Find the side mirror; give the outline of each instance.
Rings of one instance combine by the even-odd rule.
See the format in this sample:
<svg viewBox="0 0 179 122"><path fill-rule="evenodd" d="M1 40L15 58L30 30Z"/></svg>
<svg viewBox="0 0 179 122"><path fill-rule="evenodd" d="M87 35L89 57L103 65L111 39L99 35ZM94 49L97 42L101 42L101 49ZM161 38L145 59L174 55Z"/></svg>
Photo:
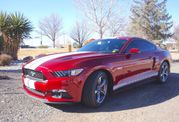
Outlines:
<svg viewBox="0 0 179 122"><path fill-rule="evenodd" d="M140 53L140 50L137 48L131 48L129 52L133 54Z"/></svg>

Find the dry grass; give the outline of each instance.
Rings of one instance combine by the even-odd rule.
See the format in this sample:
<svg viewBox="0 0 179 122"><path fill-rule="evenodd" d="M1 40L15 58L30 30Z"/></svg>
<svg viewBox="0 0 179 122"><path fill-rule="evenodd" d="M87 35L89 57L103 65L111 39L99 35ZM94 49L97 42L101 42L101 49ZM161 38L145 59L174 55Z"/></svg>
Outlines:
<svg viewBox="0 0 179 122"><path fill-rule="evenodd" d="M34 57L41 54L46 54L59 53L68 52L68 49L66 48L55 49L51 48L35 48L33 49L20 49L18 53L18 57L19 59L23 59L25 57L30 56ZM175 59L179 59L179 53L171 53L172 59L177 60ZM78 50L76 49L72 49L72 51Z"/></svg>
<svg viewBox="0 0 179 122"><path fill-rule="evenodd" d="M27 49L20 49L18 52L18 57L19 59L23 59L25 57L30 56L34 57L39 55L42 54L48 54L59 53L68 52L68 49L66 48L55 49L51 48L34 48L30 49L31 48ZM77 49L72 49L72 51L75 51Z"/></svg>

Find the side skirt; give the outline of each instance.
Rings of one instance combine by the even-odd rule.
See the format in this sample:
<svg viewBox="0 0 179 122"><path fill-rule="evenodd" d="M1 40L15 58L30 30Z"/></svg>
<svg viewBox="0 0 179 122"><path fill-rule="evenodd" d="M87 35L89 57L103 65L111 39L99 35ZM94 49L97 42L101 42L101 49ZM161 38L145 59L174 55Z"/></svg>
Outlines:
<svg viewBox="0 0 179 122"><path fill-rule="evenodd" d="M154 71L148 71L141 73L127 78L120 80L117 84L113 86L113 91L117 90L118 89L131 84L136 83L143 80L153 77L158 75L158 72Z"/></svg>

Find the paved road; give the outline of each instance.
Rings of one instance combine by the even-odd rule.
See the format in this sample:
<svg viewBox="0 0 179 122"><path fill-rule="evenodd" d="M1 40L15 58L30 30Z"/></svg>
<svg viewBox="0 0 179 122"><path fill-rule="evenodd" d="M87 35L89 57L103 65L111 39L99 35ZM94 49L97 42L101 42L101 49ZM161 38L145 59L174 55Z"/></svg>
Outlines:
<svg viewBox="0 0 179 122"><path fill-rule="evenodd" d="M115 122L119 121L126 122L141 122L145 121L150 122L179 122L179 63L173 63L172 66L172 71L171 76L166 84L158 84L154 82L144 84L130 89L117 92L113 95L108 100L101 108L95 109L86 108L80 104L66 105L48 105L44 104L25 95L24 94L22 88L21 89L20 73L11 72L5 73L0 71L0 75L6 75L12 78L11 80L0 80L0 96L1 94L0 103L0 122L13 121L35 121L37 120L45 122L52 121L50 122L63 121L94 121L92 122L99 121L111 121Z"/></svg>

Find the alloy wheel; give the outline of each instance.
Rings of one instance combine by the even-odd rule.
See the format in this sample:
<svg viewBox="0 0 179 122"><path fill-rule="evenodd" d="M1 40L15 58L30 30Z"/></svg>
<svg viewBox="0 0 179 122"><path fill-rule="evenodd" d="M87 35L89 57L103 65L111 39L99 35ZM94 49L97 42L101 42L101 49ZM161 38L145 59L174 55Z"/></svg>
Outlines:
<svg viewBox="0 0 179 122"><path fill-rule="evenodd" d="M162 82L166 82L168 78L169 74L169 66L167 62L164 62L161 67L160 74L160 78Z"/></svg>
<svg viewBox="0 0 179 122"><path fill-rule="evenodd" d="M97 81L96 89L95 90L96 102L99 104L101 104L104 100L107 94L108 85L107 84L108 82L107 81L108 79L102 75L102 76L99 77Z"/></svg>

